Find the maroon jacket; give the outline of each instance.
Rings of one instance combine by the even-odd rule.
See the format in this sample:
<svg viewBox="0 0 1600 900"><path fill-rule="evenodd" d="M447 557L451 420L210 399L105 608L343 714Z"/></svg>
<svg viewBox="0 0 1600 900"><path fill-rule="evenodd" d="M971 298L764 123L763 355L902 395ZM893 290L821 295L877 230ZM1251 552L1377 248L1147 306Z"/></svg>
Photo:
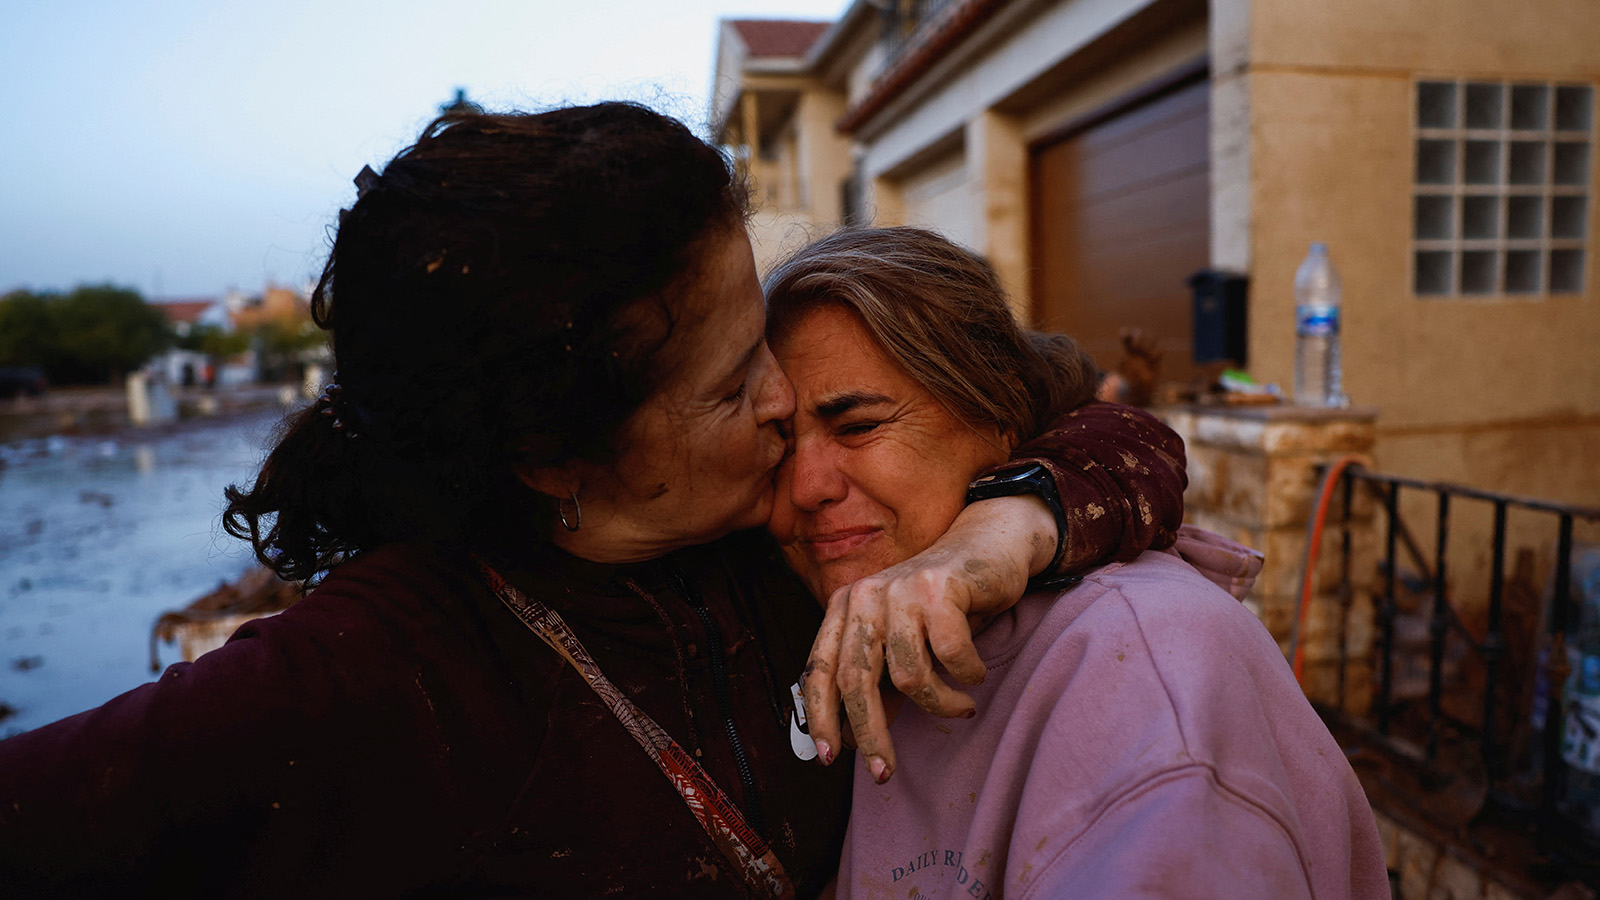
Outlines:
<svg viewBox="0 0 1600 900"><path fill-rule="evenodd" d="M427 545L379 548L341 566L311 596L279 616L247 624L222 648L93 710L0 742L0 896L324 897L739 896L738 881L668 783L578 675L499 604L465 555ZM542 546L496 559L511 582L561 613L610 679L694 756L764 833L804 897L813 896L836 868L850 793L849 761L826 769L794 759L788 744L788 687L802 670L821 613L761 534L744 533L636 566L601 566ZM1095 404L1069 417L1067 427L1088 426L1090 437L1061 430L1023 447L1018 456L1050 458L1068 508L1096 503L1108 513L1085 521L1063 566L1071 569L1169 542L1181 518L1182 448L1176 436L1142 414L1125 419L1116 407ZM1120 444L1098 440L1120 430Z"/></svg>

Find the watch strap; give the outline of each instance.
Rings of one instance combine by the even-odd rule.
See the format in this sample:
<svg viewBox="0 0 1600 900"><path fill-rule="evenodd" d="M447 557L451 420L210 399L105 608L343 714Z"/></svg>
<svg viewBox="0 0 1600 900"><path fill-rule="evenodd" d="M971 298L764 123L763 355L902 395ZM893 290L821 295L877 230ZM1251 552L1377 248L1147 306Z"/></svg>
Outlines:
<svg viewBox="0 0 1600 900"><path fill-rule="evenodd" d="M1041 498L1051 511L1057 526L1056 548L1052 559L1041 576L1053 576L1065 554L1067 537L1067 520L1053 473L1042 463L1030 463L999 470L979 477L969 484L966 499L968 504L994 498L1032 494Z"/></svg>

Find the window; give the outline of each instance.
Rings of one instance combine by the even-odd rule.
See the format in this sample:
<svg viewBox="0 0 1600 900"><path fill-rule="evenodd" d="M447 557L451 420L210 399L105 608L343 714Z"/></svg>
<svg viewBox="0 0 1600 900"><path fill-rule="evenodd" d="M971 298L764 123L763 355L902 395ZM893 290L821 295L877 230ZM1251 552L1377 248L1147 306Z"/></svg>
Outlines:
<svg viewBox="0 0 1600 900"><path fill-rule="evenodd" d="M865 210L865 194L863 188L864 177L861 162L858 158L854 161L851 174L840 182L840 224L844 227L871 225L871 218Z"/></svg>
<svg viewBox="0 0 1600 900"><path fill-rule="evenodd" d="M1414 208L1414 291L1418 296L1538 295L1581 293L1584 285L1593 147L1593 87L1586 85L1460 81L1422 81L1417 84Z"/></svg>

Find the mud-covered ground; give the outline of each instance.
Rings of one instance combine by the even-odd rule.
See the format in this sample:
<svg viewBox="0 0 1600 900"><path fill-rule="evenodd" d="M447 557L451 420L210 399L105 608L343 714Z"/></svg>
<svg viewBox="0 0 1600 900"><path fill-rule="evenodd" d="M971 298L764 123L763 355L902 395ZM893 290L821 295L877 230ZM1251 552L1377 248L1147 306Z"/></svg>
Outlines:
<svg viewBox="0 0 1600 900"><path fill-rule="evenodd" d="M91 708L156 676L150 670L150 631L155 619L244 572L252 564L245 545L225 535L220 528L223 487L252 477L281 411L186 422L149 431L126 430L110 435L44 438L0 444L0 738ZM161 647L162 665L178 658L174 647Z"/></svg>

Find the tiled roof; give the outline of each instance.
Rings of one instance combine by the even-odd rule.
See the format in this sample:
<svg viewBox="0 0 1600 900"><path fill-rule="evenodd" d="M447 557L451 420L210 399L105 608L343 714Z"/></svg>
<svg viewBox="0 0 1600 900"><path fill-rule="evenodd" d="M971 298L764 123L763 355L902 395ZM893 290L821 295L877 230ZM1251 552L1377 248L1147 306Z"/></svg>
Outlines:
<svg viewBox="0 0 1600 900"><path fill-rule="evenodd" d="M841 133L851 134L880 112L958 44L978 29L996 12L1014 0L958 0L949 4L941 18L933 25L914 36L914 43L878 75L869 92L852 106L835 125Z"/></svg>
<svg viewBox="0 0 1600 900"><path fill-rule="evenodd" d="M828 21L781 20L764 19L732 20L730 24L736 29L747 48L751 57L803 57L813 44L834 24Z"/></svg>
<svg viewBox="0 0 1600 900"><path fill-rule="evenodd" d="M205 311L217 303L215 299L198 299L194 300L167 300L159 301L153 304L163 311L170 322L196 322Z"/></svg>

